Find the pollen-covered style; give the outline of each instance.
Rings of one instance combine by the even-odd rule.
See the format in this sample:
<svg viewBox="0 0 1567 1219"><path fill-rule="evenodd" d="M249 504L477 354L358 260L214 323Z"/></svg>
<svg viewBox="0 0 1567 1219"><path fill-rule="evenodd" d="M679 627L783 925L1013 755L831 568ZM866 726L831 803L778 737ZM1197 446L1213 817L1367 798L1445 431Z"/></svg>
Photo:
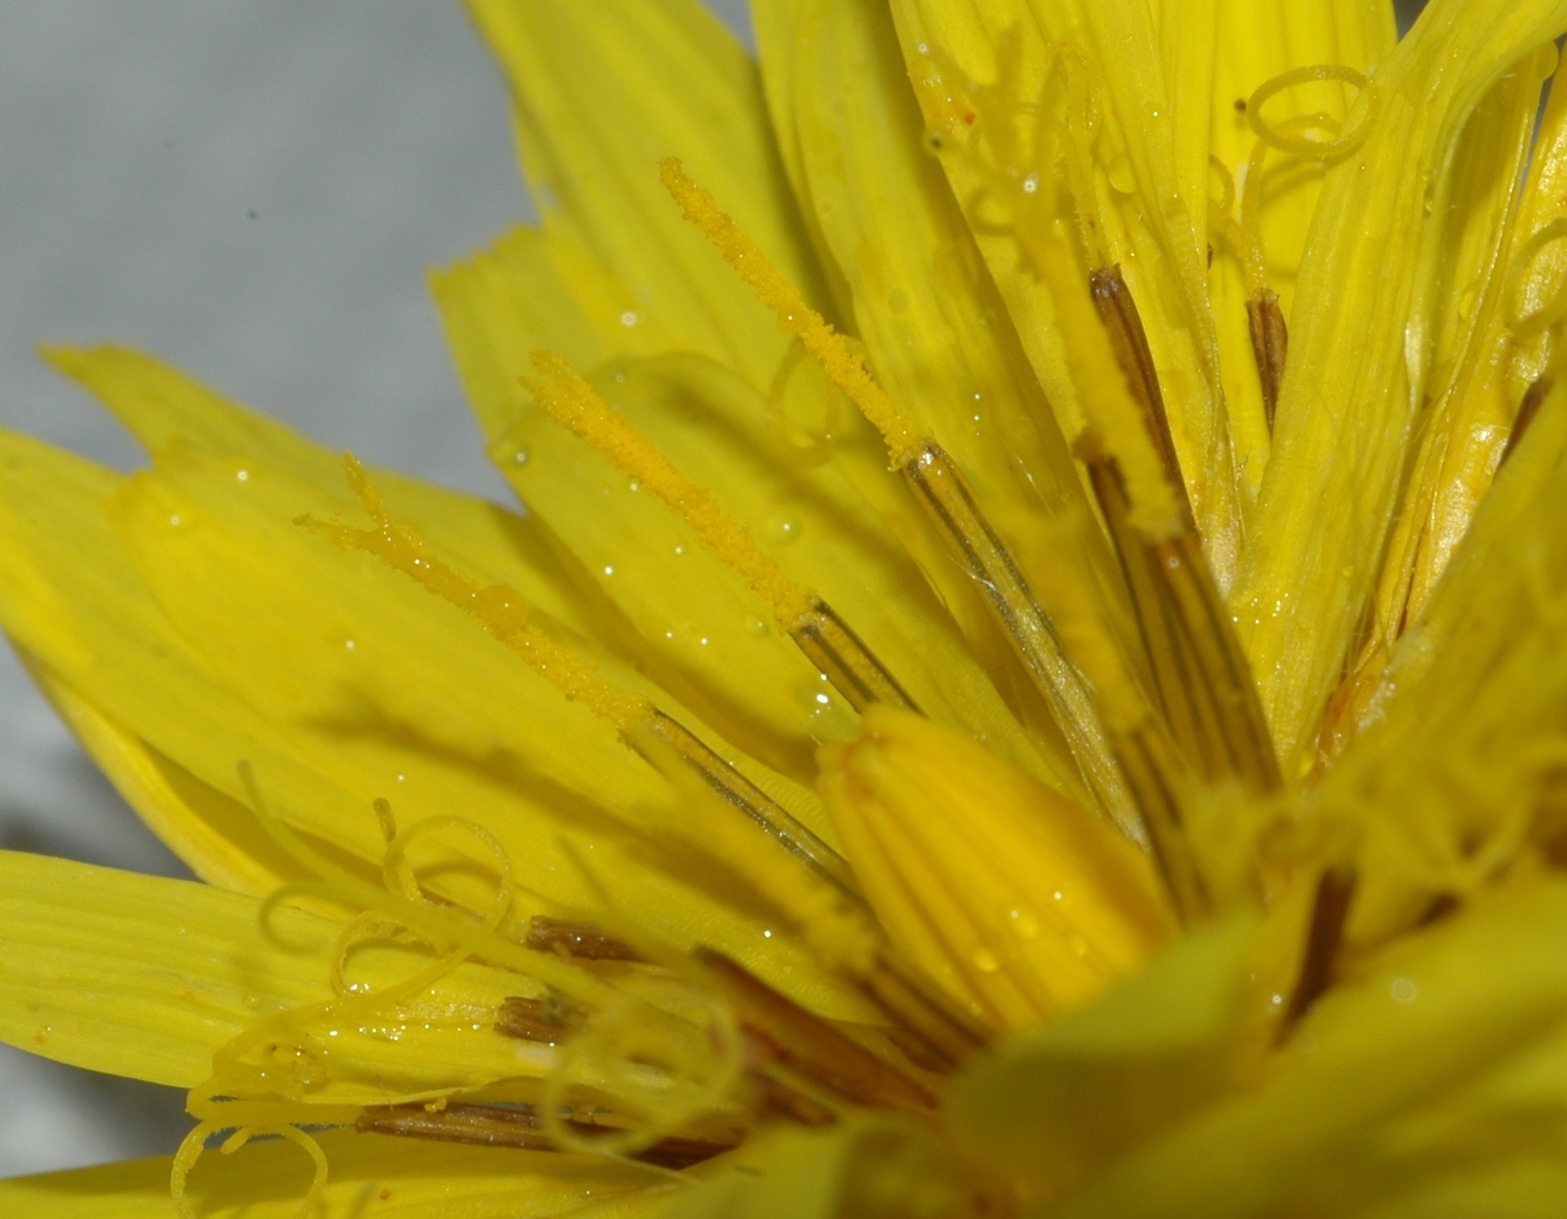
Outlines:
<svg viewBox="0 0 1567 1219"><path fill-rule="evenodd" d="M1567 1209L1567 422L1560 333L1567 316L1567 91L1550 92L1567 0L1435 0L1401 41L1387 0L753 0L759 65L693 0L467 0L512 87L522 162L542 219L432 277L459 376L522 506L511 511L337 457L141 354L111 347L45 353L133 430L151 465L127 478L18 435L0 434L0 624L91 756L205 884L155 880L17 853L0 854L0 1038L57 1060L187 1089L195 1130L174 1158L0 1183L0 1210L53 1219L189 1216L999 1219L1554 1216Z"/></svg>

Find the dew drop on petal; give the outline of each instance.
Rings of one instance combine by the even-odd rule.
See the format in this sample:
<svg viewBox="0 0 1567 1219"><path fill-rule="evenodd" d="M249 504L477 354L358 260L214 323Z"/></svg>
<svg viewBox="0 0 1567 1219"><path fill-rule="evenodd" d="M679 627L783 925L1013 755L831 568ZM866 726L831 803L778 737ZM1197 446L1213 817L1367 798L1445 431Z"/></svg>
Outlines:
<svg viewBox="0 0 1567 1219"><path fill-rule="evenodd" d="M767 536L775 545L786 545L791 543L799 537L801 527L800 523L796 518L789 516L778 516L768 520L766 527Z"/></svg>

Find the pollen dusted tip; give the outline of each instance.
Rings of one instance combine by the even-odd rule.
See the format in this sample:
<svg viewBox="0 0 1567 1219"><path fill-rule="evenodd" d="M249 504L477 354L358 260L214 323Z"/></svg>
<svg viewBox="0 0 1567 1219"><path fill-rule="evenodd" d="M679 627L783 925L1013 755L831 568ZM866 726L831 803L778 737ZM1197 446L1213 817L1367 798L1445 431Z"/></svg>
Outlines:
<svg viewBox="0 0 1567 1219"><path fill-rule="evenodd" d="M692 181L677 158L667 158L661 165L661 180L686 217L705 234L738 277L754 291L759 301L775 313L780 329L799 338L806 351L816 360L830 381L849 398L884 438L893 466L900 467L916 459L924 445L883 388L866 369L862 359L781 274L727 213L722 212L710 192Z"/></svg>

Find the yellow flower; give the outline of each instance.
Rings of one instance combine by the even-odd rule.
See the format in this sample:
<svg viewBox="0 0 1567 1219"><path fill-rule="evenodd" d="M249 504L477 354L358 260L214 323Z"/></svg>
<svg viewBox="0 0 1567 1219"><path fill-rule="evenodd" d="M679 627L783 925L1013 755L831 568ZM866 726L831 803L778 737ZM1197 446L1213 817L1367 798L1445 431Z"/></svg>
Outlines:
<svg viewBox="0 0 1567 1219"><path fill-rule="evenodd" d="M1436 0L1402 42L1382 0L754 0L760 70L692 0L468 0L513 89L521 154L544 221L433 277L458 370L523 513L343 461L145 356L114 347L47 353L133 430L153 465L128 479L18 435L0 436L0 624L87 750L203 886L0 853L0 1038L65 1062L187 1089L198 1128L176 1158L0 1183L6 1213L100 1218L167 1213L258 1216L1370 1216L1558 1214L1567 1191L1567 563L1567 429L1558 340L1567 305L1567 90L1539 110L1567 0Z"/></svg>

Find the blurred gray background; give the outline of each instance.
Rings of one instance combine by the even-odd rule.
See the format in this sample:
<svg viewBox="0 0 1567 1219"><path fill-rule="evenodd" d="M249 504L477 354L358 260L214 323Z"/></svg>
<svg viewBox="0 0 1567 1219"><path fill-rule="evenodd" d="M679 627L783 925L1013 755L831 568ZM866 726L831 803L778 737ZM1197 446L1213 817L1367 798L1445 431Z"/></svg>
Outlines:
<svg viewBox="0 0 1567 1219"><path fill-rule="evenodd" d="M457 388L424 282L426 268L455 259L531 213L514 164L504 87L459 7L439 0L4 0L0 5L0 422L125 470L140 456L122 429L35 358L37 341L123 340L166 356L233 397L282 417L328 444L456 487L509 501L509 492L483 459L478 434ZM167 875L186 874L100 778L0 643L0 845ZM78 1071L0 1047L0 1177L170 1152L189 1127L179 1092ZM749 38L743 0L710 3Z"/></svg>
<svg viewBox="0 0 1567 1219"><path fill-rule="evenodd" d="M504 499L508 492L486 463L449 366L423 276L530 213L513 162L504 89L459 9L436 0L4 0L0 5L0 422L123 469L137 463L137 451L119 427L36 361L35 342L117 339L163 354L230 395L282 417L330 445L473 492ZM167 875L185 874L101 780L0 645L0 845ZM60 1066L0 1047L0 1177L170 1152L188 1128L180 1094ZM748 40L745 0L708 0Z"/></svg>

